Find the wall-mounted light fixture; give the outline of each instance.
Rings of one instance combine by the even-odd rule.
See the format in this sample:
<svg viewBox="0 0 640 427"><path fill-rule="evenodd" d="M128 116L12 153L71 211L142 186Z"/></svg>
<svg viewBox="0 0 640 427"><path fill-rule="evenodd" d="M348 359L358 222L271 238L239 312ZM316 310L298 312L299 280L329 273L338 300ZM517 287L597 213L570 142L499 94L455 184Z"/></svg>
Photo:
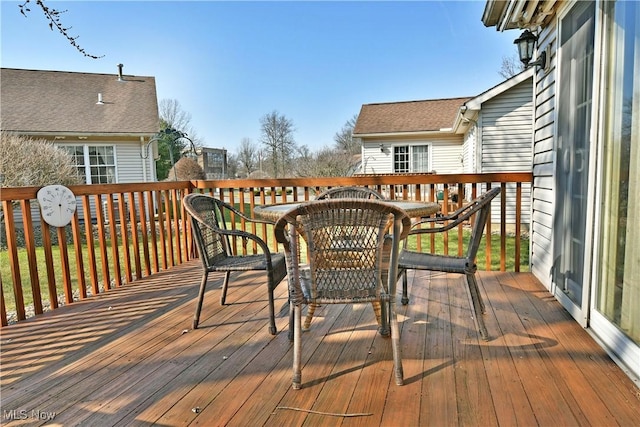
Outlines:
<svg viewBox="0 0 640 427"><path fill-rule="evenodd" d="M517 45L519 58L526 68L533 66L537 66L541 68L546 68L546 52L539 52L538 58L535 62L530 62L533 57L533 54L538 37L526 29L513 43Z"/></svg>
<svg viewBox="0 0 640 427"><path fill-rule="evenodd" d="M379 147L381 152L384 152L384 146L381 142L379 145Z"/></svg>

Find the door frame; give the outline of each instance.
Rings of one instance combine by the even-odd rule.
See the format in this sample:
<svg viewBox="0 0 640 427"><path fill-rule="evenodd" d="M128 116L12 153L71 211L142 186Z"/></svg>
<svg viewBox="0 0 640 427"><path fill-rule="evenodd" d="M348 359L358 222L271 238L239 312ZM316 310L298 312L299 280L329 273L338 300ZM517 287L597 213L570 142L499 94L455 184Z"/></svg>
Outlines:
<svg viewBox="0 0 640 427"><path fill-rule="evenodd" d="M594 239L597 228L595 212L596 208L597 189L596 188L598 168L597 164L599 147L600 113L599 115L600 95L597 89L601 78L601 67L595 59L601 57L602 35L602 20L601 9L598 5L599 2L594 1L595 6L594 19L594 39L592 93L590 117L589 142L587 146L589 153L589 158L587 174L587 198L586 207L584 245L581 298L580 307L564 293L562 283L556 283L553 276L551 282L551 291L561 304L582 327L588 327L589 325L592 302L591 296L595 288L592 281L592 268L594 257ZM560 44L561 31L563 22L582 2L573 1L558 16L556 23L557 44L556 67L556 83L559 88L566 83L560 80L562 68L562 48ZM554 126L555 139L554 144L554 150L557 154L559 130L559 124L557 119ZM562 234L555 230L552 234L552 247L555 255L556 241ZM554 159L554 188L557 181L558 161L557 155ZM556 90L557 103L555 109L559 111L558 104L561 100L558 95L560 91ZM554 216L557 211L557 201L554 196Z"/></svg>

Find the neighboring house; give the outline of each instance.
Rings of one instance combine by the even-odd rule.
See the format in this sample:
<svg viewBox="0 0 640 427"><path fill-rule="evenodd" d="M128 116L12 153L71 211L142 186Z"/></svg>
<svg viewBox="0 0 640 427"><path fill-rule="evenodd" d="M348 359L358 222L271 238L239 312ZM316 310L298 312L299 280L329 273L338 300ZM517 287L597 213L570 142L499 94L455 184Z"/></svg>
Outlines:
<svg viewBox="0 0 640 427"><path fill-rule="evenodd" d="M36 138L46 139L69 151L75 159L79 175L90 184L156 181L155 160L157 149L155 143L151 144L149 152L145 152L148 142L159 130L159 117L155 81L154 77L131 76L122 74L122 66L118 66L118 73L106 74L0 68L1 101L0 126L2 130Z"/></svg>
<svg viewBox="0 0 640 427"><path fill-rule="evenodd" d="M459 110L454 121L453 128L456 133L463 135L462 156L464 173L517 172L531 172L533 162L532 135L533 123L533 69L528 69L465 102ZM516 185L510 183L507 187L506 202L506 224L515 223ZM522 184L522 216L521 223L527 228L530 224L530 194L531 188L530 184ZM501 219L500 200L493 200L492 220L498 223Z"/></svg>
<svg viewBox="0 0 640 427"><path fill-rule="evenodd" d="M466 173L515 172L532 171L532 124L533 104L532 100L533 78L533 69L529 69L466 101L456 112L452 127L454 132L463 136L462 151L463 166L462 171Z"/></svg>
<svg viewBox="0 0 640 427"><path fill-rule="evenodd" d="M202 167L206 177L206 179L210 180L225 179L229 178L227 170L227 149L220 149L203 147L198 149L199 153L197 159L198 164Z"/></svg>
<svg viewBox="0 0 640 427"><path fill-rule="evenodd" d="M640 27L640 1L507 1L489 0L486 4L482 20L485 25L501 31L512 29L527 29L538 35L535 58L546 56L545 65L535 66L534 87L533 175L530 270L557 298L578 322L593 333L613 357L623 365L632 378L640 377Z"/></svg>
<svg viewBox="0 0 640 427"><path fill-rule="evenodd" d="M353 138L359 138L362 144L362 159L361 174L438 172L442 173L461 173L463 168L462 157L463 136L455 133L452 126L460 108L469 98L459 98L386 103L366 104L362 106L353 132Z"/></svg>
<svg viewBox="0 0 640 427"><path fill-rule="evenodd" d="M533 70L529 69L472 98L458 98L362 105L352 137L362 140L362 173L434 172L439 174L532 171L532 98ZM515 213L515 188L509 189L507 203L507 223L514 223ZM522 224L530 224L529 204L525 202L523 206ZM529 200L530 186L523 186L523 199ZM496 222L500 222L500 210L496 209L492 217ZM472 194L467 190L467 199Z"/></svg>

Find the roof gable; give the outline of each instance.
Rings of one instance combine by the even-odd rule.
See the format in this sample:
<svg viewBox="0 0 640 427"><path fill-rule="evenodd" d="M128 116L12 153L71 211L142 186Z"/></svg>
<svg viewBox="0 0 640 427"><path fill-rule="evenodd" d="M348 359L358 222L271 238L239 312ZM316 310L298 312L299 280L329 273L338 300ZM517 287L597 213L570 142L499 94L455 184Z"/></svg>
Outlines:
<svg viewBox="0 0 640 427"><path fill-rule="evenodd" d="M469 100L465 104L466 107L473 110L479 110L482 104L491 99L507 91L525 81L531 80L532 90L533 92L533 82L534 68L530 67L495 86L491 88L479 95Z"/></svg>
<svg viewBox="0 0 640 427"><path fill-rule="evenodd" d="M387 103L367 104L363 105L354 128L353 135L418 132L432 132L451 128L453 124L459 109L470 97L458 98Z"/></svg>
<svg viewBox="0 0 640 427"><path fill-rule="evenodd" d="M0 72L2 109L0 117L2 130L28 133L33 132L122 134L149 134L157 132L159 128L159 120L155 81L155 77L125 76L120 80L117 75L54 71L29 70L2 68ZM101 93L102 104L98 103Z"/></svg>

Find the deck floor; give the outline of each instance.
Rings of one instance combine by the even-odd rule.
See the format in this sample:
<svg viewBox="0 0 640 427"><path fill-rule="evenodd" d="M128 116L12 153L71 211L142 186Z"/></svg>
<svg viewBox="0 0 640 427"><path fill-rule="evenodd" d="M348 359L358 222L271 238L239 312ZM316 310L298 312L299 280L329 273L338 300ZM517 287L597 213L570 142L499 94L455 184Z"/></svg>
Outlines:
<svg viewBox="0 0 640 427"><path fill-rule="evenodd" d="M399 387L393 383L391 341L378 335L371 306L330 305L318 308L311 331L303 333L303 390L291 390L291 347L287 335L288 311L285 282L276 290L279 334L272 338L267 329L267 301L263 277L249 272L233 278L225 307L218 305L220 278L212 275L199 330L190 329L200 271L199 264L189 263L86 301L1 329L1 396L3 425L164 426L202 425L207 426L299 426L303 425L352 426L493 426L572 426L640 426L640 390L530 273L479 272L479 282L487 307L486 322L492 340L483 342L476 332L462 276L422 272L410 273L411 303L399 309L406 385Z"/></svg>

